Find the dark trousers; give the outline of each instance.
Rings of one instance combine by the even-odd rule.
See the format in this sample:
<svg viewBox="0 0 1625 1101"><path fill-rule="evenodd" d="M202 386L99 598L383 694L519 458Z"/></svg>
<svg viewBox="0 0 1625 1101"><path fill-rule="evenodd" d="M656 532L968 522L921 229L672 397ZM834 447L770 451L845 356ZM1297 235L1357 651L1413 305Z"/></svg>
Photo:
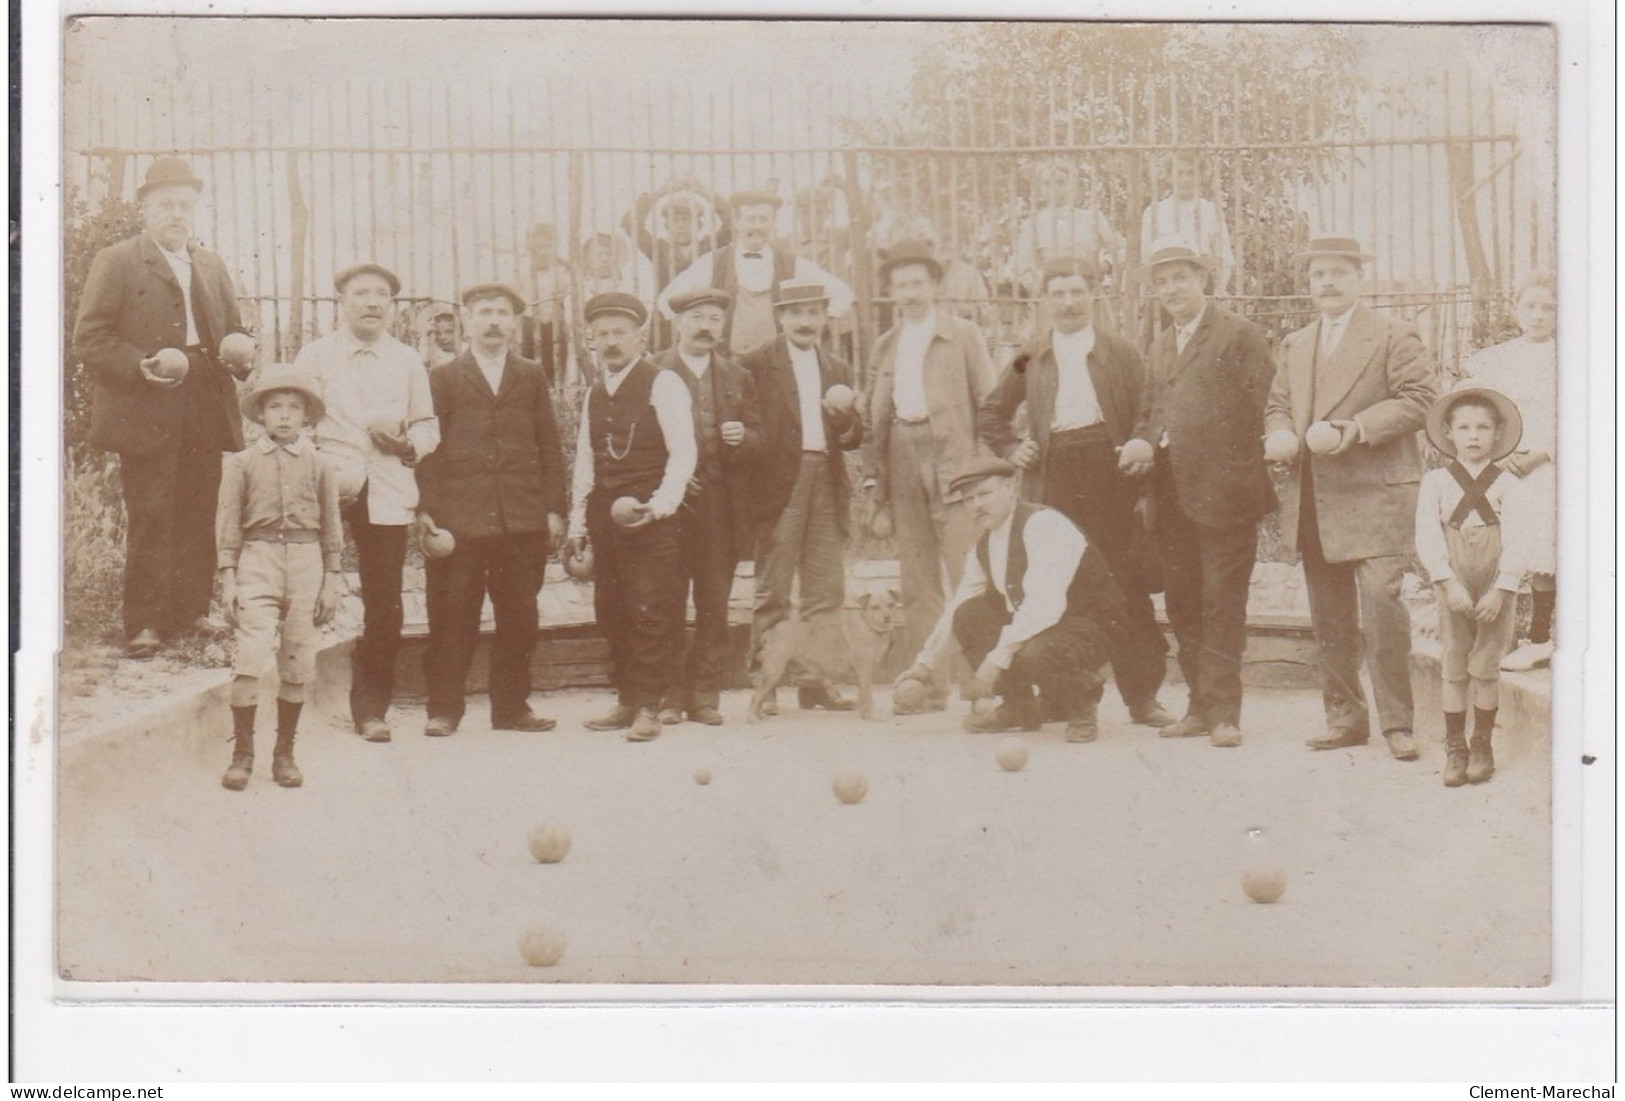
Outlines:
<svg viewBox="0 0 1625 1101"><path fill-rule="evenodd" d="M193 438L161 445L157 450L141 456L122 455L120 468L127 522L124 592L124 625L127 637L149 628L169 636L209 611L216 565L215 520L221 476L223 451Z"/></svg>
<svg viewBox="0 0 1625 1101"><path fill-rule="evenodd" d="M422 663L428 688L428 716L460 720L464 713L467 676L479 636L482 605L489 593L496 623L489 664L489 692L493 717L509 717L526 710L531 689L530 660L538 630L538 597L545 574L550 539L544 530L479 537L457 536L455 551L445 559L427 561L427 598L430 638Z"/></svg>
<svg viewBox="0 0 1625 1101"><path fill-rule="evenodd" d="M350 704L352 719L358 726L367 719L384 719L392 699L397 656L403 619L402 584L407 538L407 525L373 525L368 516L368 487L364 484L357 498L342 511L358 553L360 585L364 608L363 632L352 654Z"/></svg>
<svg viewBox="0 0 1625 1101"><path fill-rule="evenodd" d="M807 452L802 455L798 477L784 510L775 518L765 523L758 543L751 651L753 661L764 633L789 616L792 586L799 574L799 608L802 621L838 614L845 601L844 538L836 512L837 500L833 470L826 454Z"/></svg>
<svg viewBox="0 0 1625 1101"><path fill-rule="evenodd" d="M1215 528L1192 521L1180 506L1170 465L1164 455L1159 459L1154 475L1157 539L1161 555L1167 615L1178 642L1178 662L1189 687L1188 714L1211 726L1222 724L1239 725L1242 699L1241 668L1246 641L1246 612L1251 575L1256 558L1258 530L1254 523Z"/></svg>
<svg viewBox="0 0 1625 1101"><path fill-rule="evenodd" d="M1141 524L1135 510L1139 490L1118 470L1114 446L1104 433L1084 431L1084 439L1070 432L1051 435L1044 471L1045 504L1060 510L1082 530L1088 543L1101 550L1125 601L1125 618L1122 633L1111 654L1112 671L1122 698L1132 709L1153 700L1166 674L1167 643L1157 625L1150 597L1150 585L1143 567L1143 543L1135 538Z"/></svg>
<svg viewBox="0 0 1625 1101"><path fill-rule="evenodd" d="M679 564L683 602L692 594L695 626L687 645L682 677L668 689L664 705L687 711L701 706L717 707L726 678L729 602L738 558L733 539L733 509L726 486L720 479L704 482L698 496L692 493L677 514L679 533Z"/></svg>
<svg viewBox="0 0 1625 1101"><path fill-rule="evenodd" d="M1057 623L1024 642L993 687L1000 696L1019 704L1030 701L1034 687L1042 694L1045 714L1068 719L1092 712L1102 696L1103 674L1111 649L1106 630L1086 617L1068 614ZM959 606L954 613L953 632L969 665L979 667L1012 617L1002 596L991 589Z"/></svg>
<svg viewBox="0 0 1625 1101"><path fill-rule="evenodd" d="M610 645L612 682L622 706L658 708L670 686L678 680L684 621L684 595L680 559L679 523L675 515L635 529L624 529L610 518L611 495L595 490L589 499L587 513L588 536L594 549L594 606L597 625Z"/></svg>

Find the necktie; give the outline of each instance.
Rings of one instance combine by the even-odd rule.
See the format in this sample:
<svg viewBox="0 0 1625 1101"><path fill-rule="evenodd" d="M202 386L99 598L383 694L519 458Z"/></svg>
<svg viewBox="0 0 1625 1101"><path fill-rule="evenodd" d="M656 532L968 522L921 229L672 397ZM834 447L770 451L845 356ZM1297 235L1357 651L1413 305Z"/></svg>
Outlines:
<svg viewBox="0 0 1625 1101"><path fill-rule="evenodd" d="M763 253L759 252L746 252L742 255L747 259L763 259Z"/></svg>

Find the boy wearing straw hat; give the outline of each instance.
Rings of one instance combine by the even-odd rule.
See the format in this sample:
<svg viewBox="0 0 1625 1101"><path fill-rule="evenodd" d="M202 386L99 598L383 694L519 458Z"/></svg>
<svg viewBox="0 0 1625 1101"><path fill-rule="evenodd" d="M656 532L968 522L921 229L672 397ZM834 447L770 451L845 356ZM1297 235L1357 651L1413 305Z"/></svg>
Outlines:
<svg viewBox="0 0 1625 1101"><path fill-rule="evenodd" d="M1496 464L1517 448L1523 429L1518 407L1508 397L1487 387L1463 384L1438 399L1427 413L1427 433L1432 444L1451 459L1448 464L1428 472L1421 482L1416 514L1416 551L1437 593L1442 647L1442 697L1445 725L1446 764L1443 781L1446 786L1485 782L1494 774L1492 735L1497 715L1499 667L1514 642L1516 595L1529 560L1534 519L1523 483ZM1466 736L1466 710L1472 703L1473 728L1470 746Z"/></svg>
<svg viewBox="0 0 1625 1101"><path fill-rule="evenodd" d="M237 635L231 698L235 747L222 786L242 791L251 775L260 676L275 653L280 677L272 776L280 787L300 787L303 778L293 758L293 743L307 686L314 675L317 644L316 626L329 620L337 607L342 533L337 477L303 430L322 419L325 411L317 380L310 374L279 365L265 370L241 403L243 417L262 424L265 436L246 450L229 454L224 461L217 505L216 539L223 608Z"/></svg>

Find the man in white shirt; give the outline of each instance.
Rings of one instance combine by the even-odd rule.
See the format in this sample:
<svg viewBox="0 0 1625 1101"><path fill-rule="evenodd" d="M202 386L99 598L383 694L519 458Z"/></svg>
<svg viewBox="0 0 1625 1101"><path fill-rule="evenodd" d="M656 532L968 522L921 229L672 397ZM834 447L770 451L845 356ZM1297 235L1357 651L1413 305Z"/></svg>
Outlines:
<svg viewBox="0 0 1625 1101"><path fill-rule="evenodd" d="M1038 731L1045 713L1066 718L1068 741L1091 742L1098 736L1097 711L1112 642L1122 623L1122 599L1101 556L1090 549L1084 536L1061 512L1020 501L1015 481L1017 469L1006 461L985 456L972 460L952 482L957 493L962 493L983 534L965 559L961 581L904 678L931 684L934 672L955 642L975 669L970 686L973 696L999 695L1001 702L993 711L967 716L964 727L972 732ZM1043 700L1043 709L1033 695L1035 688Z"/></svg>
<svg viewBox="0 0 1625 1101"><path fill-rule="evenodd" d="M790 245L772 240L776 214L783 201L775 193L749 189L732 195L735 240L731 245L710 250L672 280L660 294L656 304L662 316L673 318L671 299L688 291L709 286L728 292L733 298L726 339L727 352L737 358L771 343L779 333L774 313L775 295L782 284L791 281L820 284L829 296L829 315L841 318L852 308L853 295L849 286L806 257L796 255Z"/></svg>
<svg viewBox="0 0 1625 1101"><path fill-rule="evenodd" d="M611 291L588 300L584 312L603 374L583 402L572 482L569 541L577 554L590 542L593 549L594 606L597 623L609 643L617 705L607 714L584 724L593 730L625 730L628 741L648 741L660 736L659 706L679 679L674 656L681 653L685 602L680 560L680 527L675 517L697 465L691 393L676 372L659 369L644 353L645 306L634 295ZM634 502L630 519L613 519L611 508L622 497Z"/></svg>
<svg viewBox="0 0 1625 1101"><path fill-rule="evenodd" d="M1192 245L1199 253L1212 259L1215 268L1213 294L1229 295L1235 266L1235 257L1226 221L1215 202L1200 196L1200 165L1194 153L1170 153L1166 159L1165 180L1170 192L1167 196L1148 205L1142 217L1141 236L1142 263L1154 253L1156 242L1166 237L1177 237Z"/></svg>
<svg viewBox="0 0 1625 1101"><path fill-rule="evenodd" d="M320 379L327 412L314 429L317 446L337 474L342 513L357 549L364 610L364 630L352 655L351 716L358 733L369 742L388 742L392 736L387 722L403 616L402 581L408 529L420 498L413 468L438 446L440 435L427 374L412 349L386 332L401 285L397 276L384 266L369 262L349 266L336 274L333 284L339 296L340 326L301 349L293 366Z"/></svg>

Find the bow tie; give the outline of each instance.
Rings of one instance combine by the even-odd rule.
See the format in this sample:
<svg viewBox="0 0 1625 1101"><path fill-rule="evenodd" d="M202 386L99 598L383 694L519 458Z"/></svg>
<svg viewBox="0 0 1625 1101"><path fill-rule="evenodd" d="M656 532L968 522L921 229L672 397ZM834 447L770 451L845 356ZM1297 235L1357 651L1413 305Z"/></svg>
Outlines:
<svg viewBox="0 0 1625 1101"><path fill-rule="evenodd" d="M763 253L758 251L759 252L746 252L742 255L747 259L764 259Z"/></svg>

